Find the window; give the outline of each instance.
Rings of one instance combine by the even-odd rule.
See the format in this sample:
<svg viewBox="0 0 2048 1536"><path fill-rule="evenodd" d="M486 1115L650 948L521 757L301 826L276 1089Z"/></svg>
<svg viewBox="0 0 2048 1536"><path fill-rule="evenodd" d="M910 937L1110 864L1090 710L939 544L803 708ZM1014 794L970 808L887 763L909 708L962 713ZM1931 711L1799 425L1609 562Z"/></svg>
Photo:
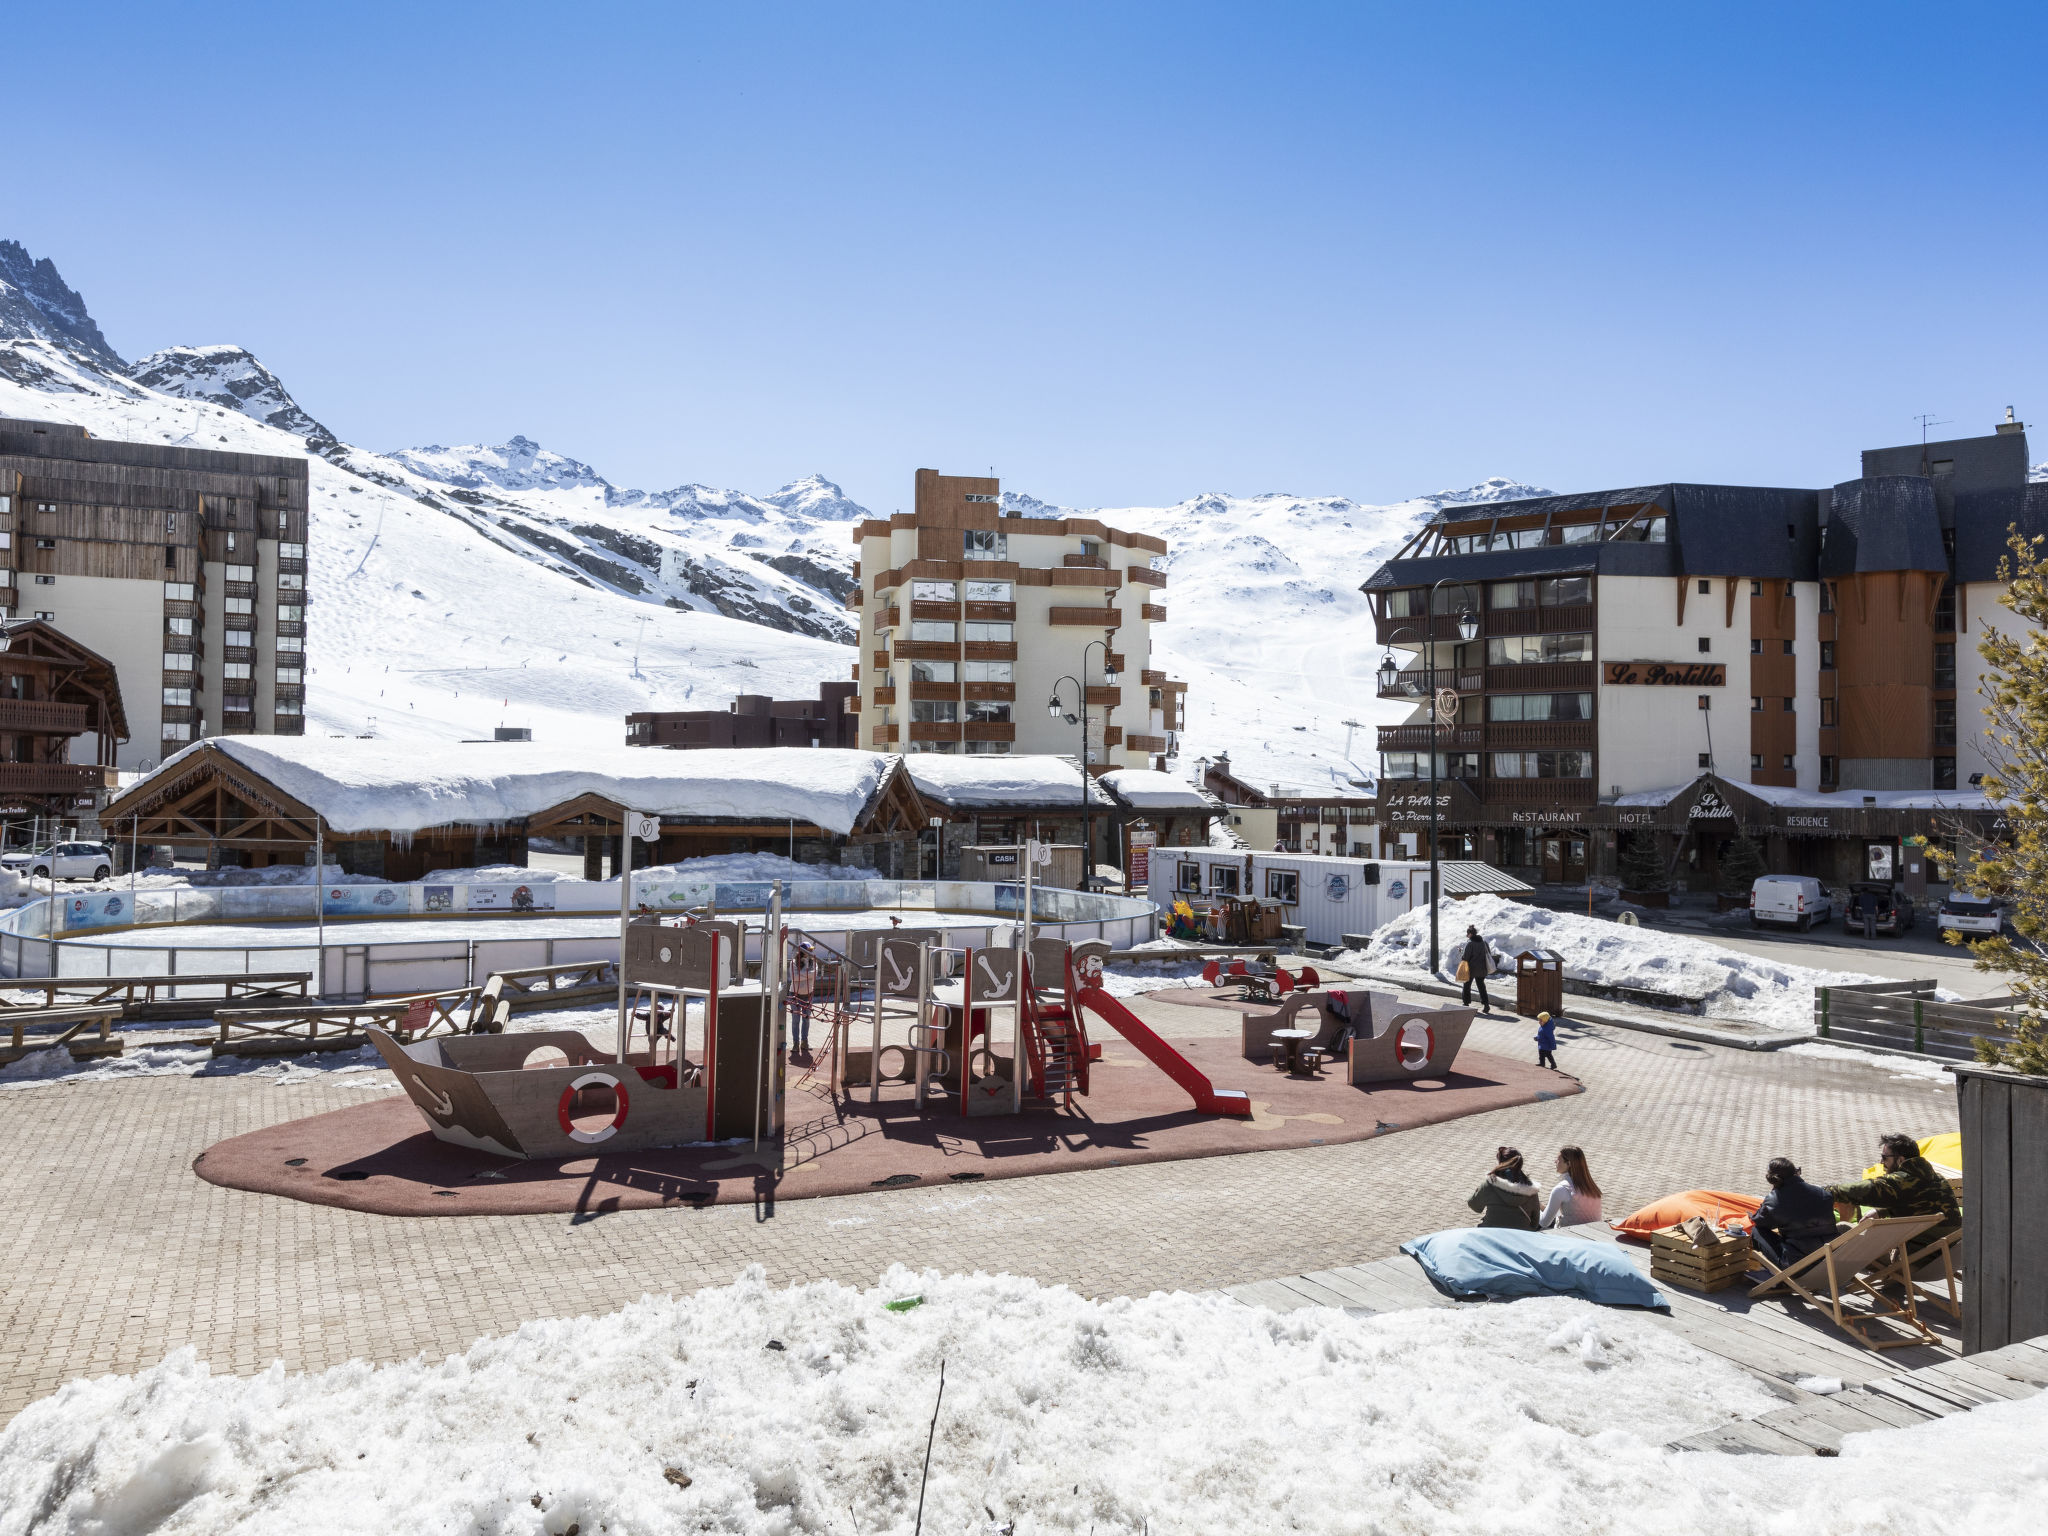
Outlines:
<svg viewBox="0 0 2048 1536"><path fill-rule="evenodd" d="M1492 754L1493 776L1498 779L1565 778L1571 779L1591 777L1592 753L1572 751L1497 752Z"/></svg>
<svg viewBox="0 0 2048 1536"><path fill-rule="evenodd" d="M1750 641L1750 654L1755 655L1762 655L1762 639L1753 637Z"/></svg>
<svg viewBox="0 0 2048 1536"><path fill-rule="evenodd" d="M168 685L162 689L162 701L166 706L189 707L193 701L192 688L185 686L174 687Z"/></svg>
<svg viewBox="0 0 2048 1536"><path fill-rule="evenodd" d="M1004 741L973 741L965 743L964 750L967 755L989 755L1008 754L1011 750L1011 743Z"/></svg>
<svg viewBox="0 0 2048 1536"><path fill-rule="evenodd" d="M1219 894L1236 895L1239 890L1239 879L1240 871L1233 865L1217 864L1210 867L1210 888L1213 893Z"/></svg>
<svg viewBox="0 0 2048 1536"><path fill-rule="evenodd" d="M253 614L253 599L230 597L224 600L224 610L228 616L246 616Z"/></svg>
<svg viewBox="0 0 2048 1536"><path fill-rule="evenodd" d="M1822 698L1820 702L1820 725L1824 728L1835 728L1838 724L1838 701L1833 698Z"/></svg>
<svg viewBox="0 0 2048 1536"><path fill-rule="evenodd" d="M188 653L163 653L163 670L170 672L192 671L194 667L194 657Z"/></svg>
<svg viewBox="0 0 2048 1536"><path fill-rule="evenodd" d="M1790 639L1781 640L1782 654L1786 656L1791 656L1795 654L1794 641Z"/></svg>
<svg viewBox="0 0 2048 1536"><path fill-rule="evenodd" d="M1788 580L1784 586L1784 596L1791 597L1795 595L1795 582ZM1787 526L1789 531L1790 525Z"/></svg>
<svg viewBox="0 0 2048 1536"><path fill-rule="evenodd" d="M1819 611L1823 613L1829 613L1834 611L1832 583L1822 582L1819 589Z"/></svg>
<svg viewBox="0 0 2048 1536"><path fill-rule="evenodd" d="M12 549L12 534L10 530L0 529L0 549Z"/></svg>
<svg viewBox="0 0 2048 1536"><path fill-rule="evenodd" d="M924 620L913 620L910 627L912 641L941 643L955 641L957 637L957 627L953 622Z"/></svg>
<svg viewBox="0 0 2048 1536"><path fill-rule="evenodd" d="M1751 701L1751 708L1753 713L1763 711L1763 701L1761 697L1757 696L1752 696Z"/></svg>
<svg viewBox="0 0 2048 1536"><path fill-rule="evenodd" d="M1956 592L1952 580L1945 580L1937 600L1933 627L1937 633L1950 633L1956 630Z"/></svg>
<svg viewBox="0 0 2048 1536"><path fill-rule="evenodd" d="M1007 603L1013 601L1013 584L1006 581L970 581L965 584L965 598L969 602Z"/></svg>
<svg viewBox="0 0 2048 1536"><path fill-rule="evenodd" d="M1014 625L1006 622L969 622L964 625L966 641L983 643L1011 643L1014 639Z"/></svg>
<svg viewBox="0 0 2048 1536"><path fill-rule="evenodd" d="M1490 665L1508 665L1591 660L1592 654L1592 635L1583 633L1511 636L1491 638L1486 641L1486 660ZM1468 665L1461 655L1459 665Z"/></svg>
<svg viewBox="0 0 2048 1536"><path fill-rule="evenodd" d="M55 576L50 574L38 574L34 578L34 585L53 586L55 582Z"/></svg>
<svg viewBox="0 0 2048 1536"><path fill-rule="evenodd" d="M965 493L964 499L970 503L987 503L991 504L999 502L999 496L995 494L981 493Z"/></svg>
<svg viewBox="0 0 2048 1536"><path fill-rule="evenodd" d="M165 619L167 633L175 635L188 637L193 634L193 619L186 617L170 616Z"/></svg>
<svg viewBox="0 0 2048 1536"><path fill-rule="evenodd" d="M277 578L276 585L280 591L289 590L302 590L304 586L304 577L303 573L287 572L281 572Z"/></svg>
<svg viewBox="0 0 2048 1536"><path fill-rule="evenodd" d="M1083 538L1080 542L1080 555L1084 558L1092 559L1099 558L1100 547L1098 541Z"/></svg>
<svg viewBox="0 0 2048 1536"><path fill-rule="evenodd" d="M188 602L195 601L195 584L166 581L164 585L164 596L166 600Z"/></svg>
<svg viewBox="0 0 2048 1536"><path fill-rule="evenodd" d="M1608 524L1611 539L1620 542L1667 542L1667 520L1662 517L1639 517L1631 521L1623 519Z"/></svg>
<svg viewBox="0 0 2048 1536"><path fill-rule="evenodd" d="M1592 716L1592 693L1579 693L1491 695L1487 698L1488 719L1492 721L1567 721L1590 720Z"/></svg>
<svg viewBox="0 0 2048 1536"><path fill-rule="evenodd" d="M1299 877L1296 871L1269 868L1266 872L1266 897L1287 906L1299 905Z"/></svg>
<svg viewBox="0 0 2048 1536"><path fill-rule="evenodd" d="M1820 670L1833 670L1836 665L1836 641L1820 641Z"/></svg>
<svg viewBox="0 0 2048 1536"><path fill-rule="evenodd" d="M280 604L277 610L277 618L279 622L302 622L304 611L302 606Z"/></svg>
<svg viewBox="0 0 2048 1536"><path fill-rule="evenodd" d="M1951 642L1938 642L1934 648L1934 677L1933 686L1937 689L1953 690L1955 686L1955 644Z"/></svg>
<svg viewBox="0 0 2048 1536"><path fill-rule="evenodd" d="M298 685L302 683L303 677L302 669L297 663L299 658L279 658L279 663L276 669L275 680L278 685Z"/></svg>
<svg viewBox="0 0 2048 1536"><path fill-rule="evenodd" d="M301 542L281 542L279 546L279 559L305 559L305 544Z"/></svg>
<svg viewBox="0 0 2048 1536"><path fill-rule="evenodd" d="M165 722L162 727L162 740L166 742L189 742L192 738L192 727L189 723L177 722Z"/></svg>
<svg viewBox="0 0 2048 1536"><path fill-rule="evenodd" d="M950 602L957 600L957 584L951 581L913 581L911 597L915 601Z"/></svg>
<svg viewBox="0 0 2048 1536"><path fill-rule="evenodd" d="M275 648L278 653L292 652L296 653L304 651L304 637L280 635L275 642Z"/></svg>
<svg viewBox="0 0 2048 1536"><path fill-rule="evenodd" d="M1711 595L1711 581L1707 579L1699 579L1697 588L1699 595Z"/></svg>
<svg viewBox="0 0 2048 1536"><path fill-rule="evenodd" d="M973 701L967 705L967 720L977 723L1008 723L1011 718L1011 705L1007 702Z"/></svg>
<svg viewBox="0 0 2048 1536"><path fill-rule="evenodd" d="M1759 598L1762 594L1762 585L1760 580L1752 580L1750 584L1750 594L1752 598Z"/></svg>
<svg viewBox="0 0 2048 1536"><path fill-rule="evenodd" d="M226 550L233 551L236 547L237 534L231 530L226 533ZM232 519L232 514L230 514L230 522Z"/></svg>
<svg viewBox="0 0 2048 1536"><path fill-rule="evenodd" d="M1532 608L1537 606L1536 584L1532 581L1492 582L1488 588L1488 606L1494 610ZM1413 594L1418 600L1421 594ZM1413 611L1420 612L1419 606Z"/></svg>
<svg viewBox="0 0 2048 1536"><path fill-rule="evenodd" d="M1386 593L1383 599L1383 613L1386 618L1396 618L1420 616L1424 612L1425 594L1422 590L1402 589Z"/></svg>
<svg viewBox="0 0 2048 1536"><path fill-rule="evenodd" d="M57 511L57 507L55 503L41 502L36 503L36 511L39 513L53 513Z"/></svg>
<svg viewBox="0 0 2048 1536"><path fill-rule="evenodd" d="M1795 698L1789 697L1782 698L1782 712L1787 713L1791 713L1795 712L1796 706Z"/></svg>
<svg viewBox="0 0 2048 1536"><path fill-rule="evenodd" d="M1598 521L1563 525L1559 530L1560 535L1559 542L1567 545L1598 541L1602 531L1602 526Z"/></svg>
<svg viewBox="0 0 2048 1536"><path fill-rule="evenodd" d="M1942 476L1954 474L1954 463L1953 459L1932 460L1931 469L1933 476Z"/></svg>
<svg viewBox="0 0 2048 1536"><path fill-rule="evenodd" d="M1590 604L1592 600L1592 579L1588 576L1566 576L1542 579L1538 584L1538 593L1541 606L1574 606Z"/></svg>
<svg viewBox="0 0 2048 1536"><path fill-rule="evenodd" d="M1710 769L1712 765L1711 754L1703 751L1697 754L1697 765L1701 770Z"/></svg>
<svg viewBox="0 0 2048 1536"><path fill-rule="evenodd" d="M33 616L35 619L47 622L55 622L56 618L54 611L43 611L39 610L34 612Z"/></svg>
<svg viewBox="0 0 2048 1536"><path fill-rule="evenodd" d="M177 529L177 521L175 512L167 512L165 516L165 526L164 531L167 536L175 536Z"/></svg>
<svg viewBox="0 0 2048 1536"><path fill-rule="evenodd" d="M959 743L949 740L941 741L913 740L906 745L910 753L922 753L955 754Z"/></svg>
<svg viewBox="0 0 2048 1536"><path fill-rule="evenodd" d="M959 705L953 701L914 701L911 706L913 723L957 723Z"/></svg>
<svg viewBox="0 0 2048 1536"><path fill-rule="evenodd" d="M1383 778L1404 780L1425 779L1430 776L1430 754L1420 752L1389 752L1381 754ZM1435 756L1438 778L1478 778L1480 765L1479 753L1440 753Z"/></svg>
<svg viewBox="0 0 2048 1536"><path fill-rule="evenodd" d="M1933 758L1933 788L1951 790L1956 789L1956 759L1951 756Z"/></svg>
<svg viewBox="0 0 2048 1536"><path fill-rule="evenodd" d="M964 663L964 681L971 683L1007 684L1014 682L1014 662L969 661Z"/></svg>
<svg viewBox="0 0 2048 1536"><path fill-rule="evenodd" d="M1197 863L1184 862L1177 864L1175 889L1178 893L1189 894L1198 894L1203 890L1201 866Z"/></svg>
<svg viewBox="0 0 2048 1536"><path fill-rule="evenodd" d="M39 550L54 550L56 546L56 540L52 538L37 538L35 547Z"/></svg>
<svg viewBox="0 0 2048 1536"><path fill-rule="evenodd" d="M1938 748L1955 748L1957 741L1957 719L1956 704L1954 700L1936 700L1933 705L1934 725L1934 745Z"/></svg>
<svg viewBox="0 0 2048 1536"><path fill-rule="evenodd" d="M956 679L956 663L950 662L912 661L911 666L911 682L916 683L954 683Z"/></svg>
<svg viewBox="0 0 2048 1536"><path fill-rule="evenodd" d="M1752 753L1750 757L1750 767L1752 772L1761 772L1763 768L1763 755L1759 753Z"/></svg>
<svg viewBox="0 0 2048 1536"><path fill-rule="evenodd" d="M969 529L964 532L963 549L964 559L1001 560L1008 558L1007 534L992 530Z"/></svg>
<svg viewBox="0 0 2048 1536"><path fill-rule="evenodd" d="M1820 760L1820 783L1825 784L1835 784L1838 780L1838 761L1836 757L1830 756L1823 756Z"/></svg>
<svg viewBox="0 0 2048 1536"><path fill-rule="evenodd" d="M1786 771L1795 771L1795 754L1787 753L1782 756L1782 769Z"/></svg>
<svg viewBox="0 0 2048 1536"><path fill-rule="evenodd" d="M289 517L287 512L280 510L277 519L277 533L281 536L289 531Z"/></svg>
<svg viewBox="0 0 2048 1536"><path fill-rule="evenodd" d="M251 664L246 662L228 662L223 665L223 675L225 679L230 681L248 679L252 676Z"/></svg>
<svg viewBox="0 0 2048 1536"><path fill-rule="evenodd" d="M275 700L274 713L281 716L294 716L302 714L303 710L302 701L294 697L282 697Z"/></svg>
<svg viewBox="0 0 2048 1536"><path fill-rule="evenodd" d="M1711 696L1706 694L1701 694L1697 696L1697 708L1702 711L1710 710L1711 705Z"/></svg>
<svg viewBox="0 0 2048 1536"><path fill-rule="evenodd" d="M1709 653L1711 648L1711 643L1708 637L1703 636L1698 638L1697 647L1700 653Z"/></svg>

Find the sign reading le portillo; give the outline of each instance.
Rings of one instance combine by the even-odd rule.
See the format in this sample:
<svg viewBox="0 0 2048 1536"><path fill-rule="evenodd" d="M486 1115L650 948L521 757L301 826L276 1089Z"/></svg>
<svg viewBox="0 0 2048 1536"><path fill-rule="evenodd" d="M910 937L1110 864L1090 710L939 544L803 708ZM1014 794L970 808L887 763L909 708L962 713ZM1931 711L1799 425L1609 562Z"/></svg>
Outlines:
<svg viewBox="0 0 2048 1536"><path fill-rule="evenodd" d="M1632 661L1603 663L1603 681L1609 685L1639 685L1684 687L1725 686L1726 664Z"/></svg>

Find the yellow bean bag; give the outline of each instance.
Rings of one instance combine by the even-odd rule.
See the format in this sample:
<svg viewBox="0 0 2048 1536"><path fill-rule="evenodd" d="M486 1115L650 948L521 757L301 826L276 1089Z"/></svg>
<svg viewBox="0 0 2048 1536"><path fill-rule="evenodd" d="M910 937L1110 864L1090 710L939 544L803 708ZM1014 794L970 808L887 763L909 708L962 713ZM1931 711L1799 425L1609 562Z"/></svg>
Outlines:
<svg viewBox="0 0 2048 1536"><path fill-rule="evenodd" d="M1750 1219L1762 1202L1762 1197L1718 1190L1690 1190L1669 1195L1611 1223L1617 1231L1643 1237L1695 1216L1703 1218L1718 1229L1732 1222L1746 1229Z"/></svg>

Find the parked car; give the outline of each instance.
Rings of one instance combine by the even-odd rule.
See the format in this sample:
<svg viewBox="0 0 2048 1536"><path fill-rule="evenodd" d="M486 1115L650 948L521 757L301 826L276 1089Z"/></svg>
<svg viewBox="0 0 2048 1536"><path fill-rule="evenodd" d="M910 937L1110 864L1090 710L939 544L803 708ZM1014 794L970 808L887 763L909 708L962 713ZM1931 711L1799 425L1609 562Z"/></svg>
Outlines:
<svg viewBox="0 0 2048 1536"><path fill-rule="evenodd" d="M2003 930L2007 915L2003 905L1992 899L1952 890L1942 901L1938 914L1938 926L1941 930L1972 934L1996 935Z"/></svg>
<svg viewBox="0 0 2048 1536"><path fill-rule="evenodd" d="M7 854L0 862L10 869L36 878L75 879L105 879L111 874L113 863L111 851L105 844L73 842L55 845L34 851Z"/></svg>
<svg viewBox="0 0 2048 1536"><path fill-rule="evenodd" d="M1851 885L1844 914L1845 930L1855 934L1863 931L1866 911L1874 915L1876 932L1886 935L1897 935L1912 927L1915 919L1914 907L1901 885L1881 882L1864 882Z"/></svg>
<svg viewBox="0 0 2048 1536"><path fill-rule="evenodd" d="M1824 886L1815 878L1791 875L1765 875L1754 880L1749 900L1752 925L1785 924L1802 931L1832 916L1832 902Z"/></svg>

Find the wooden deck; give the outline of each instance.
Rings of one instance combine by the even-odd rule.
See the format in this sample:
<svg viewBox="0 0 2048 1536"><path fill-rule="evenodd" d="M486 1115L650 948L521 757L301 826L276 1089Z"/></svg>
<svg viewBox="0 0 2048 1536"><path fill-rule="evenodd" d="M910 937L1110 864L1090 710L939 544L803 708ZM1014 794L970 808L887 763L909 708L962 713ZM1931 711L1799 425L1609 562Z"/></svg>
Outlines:
<svg viewBox="0 0 2048 1536"><path fill-rule="evenodd" d="M1637 1314L1745 1370L1786 1403L1760 1420L1728 1426L1678 1442L1678 1448L1776 1454L1834 1454L1843 1435L1857 1430L1920 1422L1992 1401L2029 1396L2048 1385L2048 1338L1964 1359L1957 1353L1958 1323L1939 1308L1921 1306L1921 1317L1943 1341L1941 1348L1918 1345L1876 1352L1860 1346L1809 1306L1774 1300L1750 1301L1746 1284L1707 1295L1660 1283L1672 1311ZM1390 1259L1227 1287L1225 1293L1248 1304L1283 1312L1319 1304L1358 1314L1487 1303L1454 1301L1435 1290L1414 1260L1400 1254ZM1588 1241L1617 1243L1617 1235L1602 1223L1564 1229ZM1805 1391L1796 1383L1814 1377L1839 1379L1845 1390L1826 1395ZM1647 1274L1648 1246L1622 1242L1620 1246Z"/></svg>

